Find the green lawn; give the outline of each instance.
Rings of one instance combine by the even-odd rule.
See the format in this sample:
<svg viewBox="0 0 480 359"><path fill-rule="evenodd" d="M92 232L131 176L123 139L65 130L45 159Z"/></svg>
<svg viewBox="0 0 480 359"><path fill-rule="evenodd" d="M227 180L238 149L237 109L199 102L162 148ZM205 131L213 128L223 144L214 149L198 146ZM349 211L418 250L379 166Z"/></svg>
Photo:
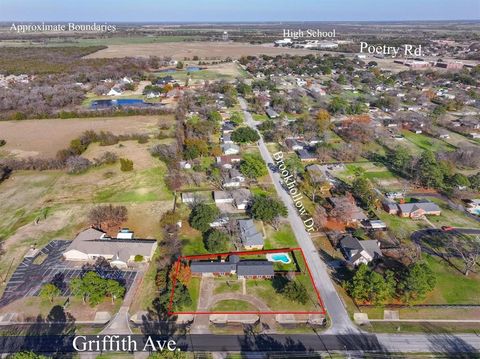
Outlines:
<svg viewBox="0 0 480 359"><path fill-rule="evenodd" d="M185 255L191 255L204 254L208 253L206 249L205 248L201 235L193 236L186 235L182 235L181 234L180 239L182 243L182 254Z"/></svg>
<svg viewBox="0 0 480 359"><path fill-rule="evenodd" d="M412 132L407 130L403 130L402 133L408 141L412 143L416 146L421 150L430 150L434 152L443 151L452 151L456 149L456 147L449 144L441 140L427 136L423 134L416 134Z"/></svg>
<svg viewBox="0 0 480 359"><path fill-rule="evenodd" d="M214 294L229 293L233 293L240 292L241 290L241 283L237 281L233 280L229 280L219 279L216 278L215 282L216 285L214 290Z"/></svg>
<svg viewBox="0 0 480 359"><path fill-rule="evenodd" d="M247 302L242 300L224 300L217 302L211 309L211 311L216 312L224 311L231 312L244 311L242 312L249 311L256 311L260 310Z"/></svg>
<svg viewBox="0 0 480 359"><path fill-rule="evenodd" d="M319 308L315 305L316 299L313 292L309 291L310 299L305 305L298 302L291 301L281 294L276 292L276 291L272 285L272 280L256 279L247 279L247 294L253 295L263 300L270 309L280 311L295 311L318 310ZM298 275L296 278L303 283L303 278L301 281Z"/></svg>
<svg viewBox="0 0 480 359"><path fill-rule="evenodd" d="M176 307L172 308L175 311L185 311L183 312L192 311L196 311L197 309L198 301L199 297L200 287L201 278L197 277L192 277L189 282L187 287L192 301L191 305L177 308Z"/></svg>
<svg viewBox="0 0 480 359"><path fill-rule="evenodd" d="M426 222L422 220L415 220L408 218L402 218L396 215L387 214L384 210L380 209L375 211L380 220L387 224L388 229L396 236L400 238L410 238L411 233L421 229L429 228Z"/></svg>
<svg viewBox="0 0 480 359"><path fill-rule="evenodd" d="M467 277L462 274L452 267L446 262L440 258L427 255L424 256L430 267L436 273L437 283L435 289L428 296L424 302L428 304L473 304L480 305L480 274L471 274Z"/></svg>
<svg viewBox="0 0 480 359"><path fill-rule="evenodd" d="M268 120L268 116L264 114L254 114L256 113L252 114L253 119L256 121L264 121Z"/></svg>
<svg viewBox="0 0 480 359"><path fill-rule="evenodd" d="M267 238L265 241L265 249L286 248L298 247L295 236L289 225L284 225L276 232L271 226L266 226Z"/></svg>
<svg viewBox="0 0 480 359"><path fill-rule="evenodd" d="M173 199L172 194L168 191L164 182L165 166L161 161L159 166L139 171L134 171L130 174L125 174L132 177L116 183L110 187L104 188L95 193L94 202L121 202L138 203ZM125 186L128 186L128 190L125 190Z"/></svg>

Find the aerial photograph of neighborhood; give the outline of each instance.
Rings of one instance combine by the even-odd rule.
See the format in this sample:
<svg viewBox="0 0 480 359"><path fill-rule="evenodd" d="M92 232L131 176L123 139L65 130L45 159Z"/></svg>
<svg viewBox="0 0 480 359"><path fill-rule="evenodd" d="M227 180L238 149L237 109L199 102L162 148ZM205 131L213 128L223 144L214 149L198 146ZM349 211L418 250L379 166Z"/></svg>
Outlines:
<svg viewBox="0 0 480 359"><path fill-rule="evenodd" d="M62 1L58 0L0 0L0 358L18 359L83 358L195 359L354 358L480 358L480 0L405 0L400 2L369 0L182 0L174 2L145 0Z"/></svg>

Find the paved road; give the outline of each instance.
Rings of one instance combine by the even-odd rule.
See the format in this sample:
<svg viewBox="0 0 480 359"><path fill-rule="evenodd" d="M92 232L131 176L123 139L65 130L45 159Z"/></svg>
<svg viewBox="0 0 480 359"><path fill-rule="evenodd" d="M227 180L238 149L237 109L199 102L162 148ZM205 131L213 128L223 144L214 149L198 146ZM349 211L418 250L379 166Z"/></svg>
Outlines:
<svg viewBox="0 0 480 359"><path fill-rule="evenodd" d="M140 269L136 274L133 282L125 296L122 305L117 313L107 326L102 330L101 334L105 335L110 334L123 334L127 335L132 333L129 323L129 309L135 295L143 279L144 274L144 270Z"/></svg>
<svg viewBox="0 0 480 359"><path fill-rule="evenodd" d="M390 357L389 353L397 353L401 352L410 353L442 353L442 357L461 358L480 358L480 335L472 334L380 334L376 335L372 334L345 333L336 335L314 334L228 335L205 334L167 337L176 341L179 348L186 351L205 352L233 351L252 352L291 352L293 357L293 353L341 351L345 353L359 353L363 358L365 352L377 353L375 357L384 358ZM28 337L0 336L0 348L8 348L12 352L27 350L50 352L61 352L72 351L72 344L73 336L34 336ZM137 350L143 348L146 338L144 334L130 336L137 342ZM83 353L85 358L93 357L92 353ZM92 335L85 338L96 340L96 336ZM142 357L141 352L134 357ZM152 340L160 339L153 335Z"/></svg>
<svg viewBox="0 0 480 359"><path fill-rule="evenodd" d="M281 179L279 174L273 172L268 168L271 177L272 177L275 188L278 194L288 209L288 218L298 242L304 253L312 274L316 287L318 288L331 321L331 326L327 332L332 333L359 332L357 327L352 323L346 310L337 292L329 275L326 264L322 261L309 235L305 229L304 224L298 213L288 192L285 191L281 185ZM254 120L251 115L247 110L247 105L244 99L239 98L240 105L243 111L247 124L252 128L256 129ZM262 138L261 138L258 145L263 160L267 163L274 163L274 162Z"/></svg>

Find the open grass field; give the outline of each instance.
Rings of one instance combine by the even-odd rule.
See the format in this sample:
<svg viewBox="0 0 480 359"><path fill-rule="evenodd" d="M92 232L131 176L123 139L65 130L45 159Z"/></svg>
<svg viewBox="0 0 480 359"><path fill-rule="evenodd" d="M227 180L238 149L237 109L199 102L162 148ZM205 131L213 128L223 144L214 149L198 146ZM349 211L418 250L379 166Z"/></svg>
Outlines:
<svg viewBox="0 0 480 359"><path fill-rule="evenodd" d="M55 47L76 46L78 47L93 46L124 45L131 44L149 44L171 42L179 42L196 40L200 38L196 36L171 35L159 36L142 36L135 35L131 36L117 36L107 37L85 38L51 38L46 40L42 39L42 41L22 40L4 40L0 41L0 46L6 46L10 47L19 46L37 47L40 46Z"/></svg>
<svg viewBox="0 0 480 359"><path fill-rule="evenodd" d="M235 63L229 62L214 65L202 66L202 69L197 71L189 71L185 68L182 70L177 70L174 72L164 73L166 72L156 72L155 74L161 77L168 75L172 76L176 80L183 84L188 78L189 84L202 83L206 80L225 80L229 81L241 77L245 77L245 72ZM196 62L192 62L187 65L197 66Z"/></svg>
<svg viewBox="0 0 480 359"><path fill-rule="evenodd" d="M386 191L402 190L406 186L406 182L399 178L386 167L383 165L365 161L366 162L359 162L346 165L344 171L337 171L333 174L346 183L352 183L357 172L363 173L365 177L372 181L377 188Z"/></svg>
<svg viewBox="0 0 480 359"><path fill-rule="evenodd" d="M407 141L416 146L416 151L415 148L412 148L415 152L420 152L426 150L430 150L434 152L445 151L454 151L456 147L448 143L438 139L427 136L423 134L416 134L410 131L406 130L402 130L402 134L406 139Z"/></svg>
<svg viewBox="0 0 480 359"><path fill-rule="evenodd" d="M67 148L71 140L81 135L84 131L93 130L97 132L104 131L109 131L115 134L144 133L151 133L155 131L159 122L173 122L172 116L132 116L130 117L113 117L78 119L53 119L10 121L0 121L0 132L7 143L2 149L11 155L21 157L34 157L38 156L43 158L54 157L58 150Z"/></svg>
<svg viewBox="0 0 480 359"><path fill-rule="evenodd" d="M184 42L143 43L133 44L122 44L108 45L108 48L89 55L85 58L113 58L131 56L147 57L152 56L167 55L179 60L196 56L202 59L224 59L228 57L237 58L250 55L254 56L262 54L271 55L276 55L288 53L293 54L304 55L316 52L308 50L275 47L272 45L254 45L246 43L218 42L189 42Z"/></svg>
<svg viewBox="0 0 480 359"><path fill-rule="evenodd" d="M472 273L468 276L466 276L450 266L447 262L437 257L425 255L425 259L436 275L437 279L437 283L435 288L426 298L425 303L430 304L473 304L480 305L480 275L477 273Z"/></svg>

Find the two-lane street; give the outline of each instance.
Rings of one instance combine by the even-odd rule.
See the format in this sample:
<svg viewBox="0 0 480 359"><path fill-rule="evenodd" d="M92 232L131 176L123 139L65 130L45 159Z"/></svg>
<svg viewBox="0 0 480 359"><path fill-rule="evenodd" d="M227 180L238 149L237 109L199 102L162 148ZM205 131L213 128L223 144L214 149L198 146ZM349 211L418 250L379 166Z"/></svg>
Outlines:
<svg viewBox="0 0 480 359"><path fill-rule="evenodd" d="M306 230L303 222L294 205L293 201L288 192L284 190L279 173L273 172L269 167L268 169L278 195L288 208L288 219L298 242L304 253L312 274L315 284L321 295L323 302L331 321L331 326L327 333L358 332L358 328L354 326L338 294L328 273L327 267L320 257L309 235ZM247 125L256 129L255 123L252 116L248 111L248 108L245 99L239 98L240 105L244 113ZM259 150L263 159L266 163L274 163L274 162L264 142L262 136L258 143Z"/></svg>

